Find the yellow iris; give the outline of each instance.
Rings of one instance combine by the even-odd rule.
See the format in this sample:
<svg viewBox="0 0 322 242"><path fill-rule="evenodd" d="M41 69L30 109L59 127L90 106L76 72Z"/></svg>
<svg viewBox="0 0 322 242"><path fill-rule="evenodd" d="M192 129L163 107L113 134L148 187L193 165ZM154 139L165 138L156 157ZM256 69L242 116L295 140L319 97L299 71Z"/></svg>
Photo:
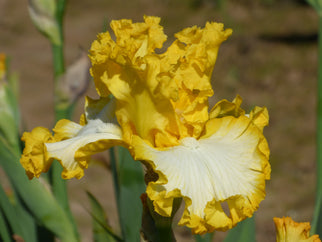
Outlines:
<svg viewBox="0 0 322 242"><path fill-rule="evenodd" d="M319 235L314 235L310 236L310 231L311 227L309 223L308 222L300 223L295 222L289 217L285 217L281 218L274 218L275 225L277 232L277 242L321 242Z"/></svg>
<svg viewBox="0 0 322 242"><path fill-rule="evenodd" d="M58 159L64 168L63 178L81 177L91 154L107 149L114 145L122 145L129 148L134 158L141 161L149 167L148 171L158 175L147 184L147 194L153 202L155 210L163 216L170 216L174 197L182 197L185 202L185 210L179 223L190 227L194 233L204 233L216 230L228 230L244 219L252 216L265 196L265 180L270 178L269 151L268 145L262 130L268 123L268 114L266 108L255 107L248 115L240 107L241 99L238 95L233 102L223 100L217 103L209 113L208 98L214 94L210 80L220 44L233 32L229 29L224 30L222 23L207 23L203 29L196 27L187 28L175 35L176 39L163 54L154 53L156 48L161 48L166 39L158 17L144 17L144 23L134 23L130 20L112 21L111 25L116 37L115 42L108 32L99 34L97 40L93 42L89 56L92 63L91 71L100 100L87 99L85 107L85 117L80 124L65 120L58 122L54 130L58 142L50 142L43 140L43 151L47 161L54 158ZM29 155L27 161L24 154L21 162L29 173L27 163L38 166ZM227 204L229 211L225 212L222 206L223 202ZM29 141L25 134L26 148ZM111 93L113 98L108 98Z"/></svg>

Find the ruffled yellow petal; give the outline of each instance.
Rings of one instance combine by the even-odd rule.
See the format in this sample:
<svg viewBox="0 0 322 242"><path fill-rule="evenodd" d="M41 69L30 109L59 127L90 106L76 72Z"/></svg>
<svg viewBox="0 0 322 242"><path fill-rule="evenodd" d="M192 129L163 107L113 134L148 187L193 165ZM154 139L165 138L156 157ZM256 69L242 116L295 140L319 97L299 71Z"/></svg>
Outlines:
<svg viewBox="0 0 322 242"><path fill-rule="evenodd" d="M130 61L131 64L134 64L137 60L137 58L143 57L148 54L153 52L157 48L161 48L167 37L163 32L163 27L159 25L161 19L157 17L144 16L144 23L132 23L132 20L125 19L111 22L111 27L115 33L117 46L120 47L120 52L118 55L123 57L125 61ZM124 56L121 55L124 54Z"/></svg>
<svg viewBox="0 0 322 242"><path fill-rule="evenodd" d="M210 119L216 118L220 118L226 116L230 116L237 117L245 115L245 111L241 108L240 107L242 100L240 96L238 94L237 97L232 101L234 102L230 102L224 99L215 104L215 105L212 109L209 115Z"/></svg>
<svg viewBox="0 0 322 242"><path fill-rule="evenodd" d="M223 41L227 39L231 35L232 31L231 29L224 30L223 24L211 22L210 24L209 21L203 29L196 27L187 28L175 35L177 39L164 55L170 59L174 59L173 55L177 55L177 49L181 49L180 55L173 71L173 78L179 87L179 99L172 103L181 123L185 126L186 132L181 137L191 136L198 137L202 131L204 123L208 120L208 97L213 96L213 90L211 84L211 79L212 73L217 57L219 47ZM164 61L169 61L166 57Z"/></svg>
<svg viewBox="0 0 322 242"><path fill-rule="evenodd" d="M223 24L207 23L204 29L194 27L186 29L176 35L177 39L164 54L156 54L154 50L161 47L166 38L163 32L163 28L159 25L160 19L155 17L144 17L145 23L134 23L130 20L111 21L111 26L117 39L113 41L109 33L100 34L97 40L93 42L90 52L90 56L92 63L91 73L100 96L106 96L112 93L117 102L116 116L123 131L125 141L131 143L131 135L138 135L156 147L166 147L177 145L181 138L189 136L199 137L204 124L208 119L208 98L213 92L210 82L211 73L216 60L218 49L221 43L231 34L231 30L223 30Z"/></svg>
<svg viewBox="0 0 322 242"><path fill-rule="evenodd" d="M88 163L91 155L107 149L114 145L122 144L122 132L119 126L113 122L114 118L113 111L114 113L115 103L108 98L102 98L98 100L94 100L87 98L86 103L85 115L86 117L86 124L82 126L76 123L66 120L59 121L54 129L55 133L55 137L60 137L63 141L52 143L46 143L47 153L48 157L57 159L63 167L62 177L65 179L69 179L73 177L80 178L84 175L84 169L88 168Z"/></svg>
<svg viewBox="0 0 322 242"><path fill-rule="evenodd" d="M162 143L159 141L170 143L176 143L175 137L177 130L174 114L169 100L163 95L172 96L168 88L167 79L159 83L156 79L156 75L159 74L160 66L159 56L152 57L155 48L160 48L167 37L163 33L162 28L159 24L160 19L155 17L145 17L145 23L133 23L129 20L112 21L111 25L117 38L115 43L107 32L98 36L98 40L93 43L90 52L90 56L92 63L92 67L91 71L98 91L101 96L106 96L111 92L117 101L117 106L116 115L123 130L125 140L130 144L132 134L138 134L142 137L145 137L151 144Z"/></svg>
<svg viewBox="0 0 322 242"><path fill-rule="evenodd" d="M90 51L90 58L93 65L91 70L98 93L102 96L106 96L110 94L108 83L109 79L118 78L118 76L123 75L120 79L125 81L122 88L126 88L126 79L132 77L130 72L141 71L145 71L146 66L141 58L153 52L155 48L161 48L163 43L167 39L163 32L163 28L159 24L161 18L153 17L144 17L145 23L132 23L132 20L125 19L111 22L111 26L116 36L116 42L111 38L108 32L98 35L98 39L92 43ZM136 75L140 73L132 73L132 75ZM123 91L128 92L128 90Z"/></svg>
<svg viewBox="0 0 322 242"><path fill-rule="evenodd" d="M47 172L51 165L53 159L49 159L46 155L46 147L44 143L54 142L55 140L51 133L48 129L42 127L38 127L29 132L24 132L24 133L21 139L25 142L25 147L23 153L21 157L20 162L24 168L29 179L31 179L34 177L39 177L42 172Z"/></svg>
<svg viewBox="0 0 322 242"><path fill-rule="evenodd" d="M57 122L53 130L55 134L54 136L56 140L63 140L71 138L77 135L77 133L81 130L83 126L79 124L66 119L62 119Z"/></svg>
<svg viewBox="0 0 322 242"><path fill-rule="evenodd" d="M266 108L257 107L257 106L250 112L249 116L250 118L256 126L262 130L264 127L268 125L268 120L269 120L268 116L268 112Z"/></svg>
<svg viewBox="0 0 322 242"><path fill-rule="evenodd" d="M231 35L232 31L231 29L224 30L224 27L222 23L207 22L205 28L202 29L195 26L190 28L187 28L175 35L175 36L180 42L184 43L184 48L185 50L179 61L179 67L176 71L175 75L176 81L190 90L198 90L212 95L212 89L210 79L217 57L219 46L224 41ZM166 52L165 55L171 54Z"/></svg>
<svg viewBox="0 0 322 242"><path fill-rule="evenodd" d="M279 242L319 242L321 241L319 237L319 235L316 235L310 236L310 231L311 227L309 222L300 223L294 222L290 217L276 218L275 216L274 221L277 232L277 237L276 241Z"/></svg>
<svg viewBox="0 0 322 242"><path fill-rule="evenodd" d="M227 116L207 121L203 136L198 140L192 137L188 137L180 140L180 145L169 148L153 148L136 135L133 139L133 147L136 160L147 160L158 175L158 179L149 183L147 189L147 194L154 203L157 212L165 216L171 216L171 203L175 197L183 197L186 203L186 207L179 224L191 227L194 233L204 233L216 230L228 230L244 219L252 216L265 196L265 181L269 175L265 173L270 171L268 161L268 150L262 150L259 144L265 139L261 130L255 125L251 119L244 115L239 117ZM225 211L222 207L222 202L227 204L229 212Z"/></svg>

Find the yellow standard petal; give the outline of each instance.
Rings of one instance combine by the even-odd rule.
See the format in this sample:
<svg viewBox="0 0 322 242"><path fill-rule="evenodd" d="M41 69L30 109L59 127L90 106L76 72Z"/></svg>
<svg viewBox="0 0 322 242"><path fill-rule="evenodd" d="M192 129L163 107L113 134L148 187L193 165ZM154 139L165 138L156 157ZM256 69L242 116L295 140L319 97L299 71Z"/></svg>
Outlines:
<svg viewBox="0 0 322 242"><path fill-rule="evenodd" d="M275 216L274 221L277 233L277 237L276 241L279 242L321 242L319 235L314 235L310 236L310 230L311 228L310 223L306 222L299 223L295 222L289 217L277 218Z"/></svg>
<svg viewBox="0 0 322 242"><path fill-rule="evenodd" d="M86 100L86 110L85 108L86 123L84 126L67 120L60 120L54 128L55 137L59 137L63 141L52 143L46 143L47 153L48 157L57 159L63 167L62 177L65 179L69 179L73 177L80 178L84 175L84 169L88 168L88 164L91 155L105 150L114 145L122 144L122 132L119 126L115 122L114 114L115 103L108 98L102 98L99 100L92 100L88 98Z"/></svg>
<svg viewBox="0 0 322 242"><path fill-rule="evenodd" d="M25 142L25 147L23 153L21 157L20 162L24 168L29 179L31 179L34 177L39 177L42 172L47 172L50 167L53 160L46 156L46 147L43 143L55 142L55 140L51 133L48 129L41 127L36 127L30 132L25 132L22 137L21 140Z"/></svg>
<svg viewBox="0 0 322 242"><path fill-rule="evenodd" d="M154 48L160 48L166 39L161 26L159 24L161 18L153 17L144 17L145 23L134 23L130 20L126 20L112 21L111 26L116 36L116 41L112 40L109 34L105 33L98 36L98 40L93 42L90 52L90 56L92 63L91 73L92 73L97 90L101 96L108 96L111 92L117 101L116 114L119 123L123 130L124 138L130 144L132 134L137 134L149 141L152 145L177 144L176 139L178 135L178 130L174 111L171 105L169 98L175 98L176 94L176 85L166 78L159 77L161 65L160 57L154 53Z"/></svg>
<svg viewBox="0 0 322 242"><path fill-rule="evenodd" d="M201 234L215 230L228 230L244 219L252 216L265 196L265 181L269 176L270 169L268 161L269 151L265 145L262 149L261 142L266 142L261 129L248 117L243 115L238 117L228 116L212 119L207 122L202 136L198 139L187 137L179 141L180 145L169 148L154 148L150 146L143 140L137 136L133 138L133 146L135 159L148 161L158 175L158 179L149 183L147 189L147 194L154 203L156 211L164 216L170 216L172 209L172 202L175 197L183 197L186 207L179 224L191 227L193 232ZM226 211L223 207L223 202L228 206Z"/></svg>
<svg viewBox="0 0 322 242"><path fill-rule="evenodd" d="M187 28L176 34L175 36L181 44L184 49L179 61L180 65L175 74L175 77L180 84L192 91L197 90L205 92L211 95L212 93L212 89L210 81L211 76L217 57L219 48L222 42L226 40L232 33L231 29L224 30L224 24L212 22L207 22L203 29L194 26L190 28ZM168 54L167 52L163 55L168 55L172 53L170 50ZM174 45L178 45L178 42L174 42Z"/></svg>
<svg viewBox="0 0 322 242"><path fill-rule="evenodd" d="M120 78L117 85L123 85L124 92L127 92L127 79L139 73L129 73L134 71L132 70L144 71L146 66L141 58L147 55L153 53L155 48L161 48L163 43L167 37L163 32L163 28L159 24L161 18L155 17L144 17L145 23L132 23L132 20L124 19L111 22L111 26L116 36L116 42L113 40L108 32L104 33L98 35L98 39L94 41L91 47L89 56L92 63L91 73L93 76L97 91L102 96L108 96L110 92L109 87L109 80Z"/></svg>
<svg viewBox="0 0 322 242"><path fill-rule="evenodd" d="M165 53L159 54L155 53L155 48L161 48L163 43L166 39L163 29L159 24L161 18L144 16L144 23L134 23L130 20L125 19L111 22L111 26L116 36L116 42L112 39L109 33L100 34L97 40L93 42L90 52L90 57L92 64L91 73L100 96L108 96L111 92L117 101L116 115L123 132L124 139L130 144L132 135L138 135L156 147L167 147L179 144L179 139L188 136L199 136L205 123L208 119L208 98L213 92L210 82L212 70L216 60L219 46L231 33L231 29L223 30L223 24L213 23L207 23L204 29L194 27L188 28L175 35L177 39L168 49Z"/></svg>
<svg viewBox="0 0 322 242"><path fill-rule="evenodd" d="M207 22L204 28L199 28L195 26L183 30L175 35L177 39L169 48L167 52L164 54L165 58L164 62L169 61L166 59L174 59L173 54L177 55L177 49L181 49L180 55L176 58L180 57L173 69L173 78L176 82L179 88L178 95L179 98L173 102L173 106L180 121L185 127L187 134L182 134L188 136L198 137L202 130L204 124L208 119L208 98L213 95L213 91L211 83L212 72L216 61L219 48L222 42L226 40L232 33L231 29L224 30L223 23Z"/></svg>

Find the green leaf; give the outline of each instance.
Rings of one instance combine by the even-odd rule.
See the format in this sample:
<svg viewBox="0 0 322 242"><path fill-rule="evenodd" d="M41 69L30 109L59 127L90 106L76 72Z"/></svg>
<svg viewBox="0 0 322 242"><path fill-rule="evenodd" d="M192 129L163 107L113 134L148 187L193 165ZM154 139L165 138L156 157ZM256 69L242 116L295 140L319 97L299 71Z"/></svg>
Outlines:
<svg viewBox="0 0 322 242"><path fill-rule="evenodd" d="M18 209L14 207L14 205L10 203L10 202L7 196L2 187L1 185L0 188L0 207L10 226L13 233L23 238L26 242L30 241L31 242L35 241L35 236L32 236L33 232L36 232L34 231L27 231L23 229L23 225L29 228L30 230L30 225L34 224L29 219L24 216L20 216L17 212ZM18 204L17 203L16 207L20 205ZM19 208L20 212L22 211Z"/></svg>
<svg viewBox="0 0 322 242"><path fill-rule="evenodd" d="M12 241L10 237L10 233L7 226L6 222L4 218L4 215L1 209L0 210L0 240L4 242L10 242Z"/></svg>
<svg viewBox="0 0 322 242"><path fill-rule="evenodd" d="M38 179L28 180L28 179L23 168L19 162L19 156L13 152L11 148L0 142L0 164L8 176L11 183L30 211L37 219L38 222L47 228L63 241L70 242L78 241L77 236L75 235L73 227L69 219L55 199L52 194Z"/></svg>
<svg viewBox="0 0 322 242"><path fill-rule="evenodd" d="M65 214L69 220L73 228L74 233L78 240L79 240L79 234L77 228L76 223L70 209L68 197L67 186L67 181L63 179L62 180L61 174L63 169L61 165L56 161L54 161L49 172L48 173L50 182L54 197L60 206L64 211Z"/></svg>
<svg viewBox="0 0 322 242"><path fill-rule="evenodd" d="M195 235L194 238L195 236L195 241L198 242L211 242L213 238L214 234L215 233L206 233L208 234L200 235Z"/></svg>
<svg viewBox="0 0 322 242"><path fill-rule="evenodd" d="M19 222L22 228L22 232L24 240L27 242L27 241L31 241L31 242L39 240L39 234L37 230L37 227L36 220L33 216L33 215L28 212L26 208L21 204L23 203L19 201L19 204L16 205L15 208Z"/></svg>
<svg viewBox="0 0 322 242"><path fill-rule="evenodd" d="M230 230L224 241L225 242L254 242L256 241L255 234L255 221L254 216L252 217L247 219L239 223L238 223L236 227Z"/></svg>
<svg viewBox="0 0 322 242"><path fill-rule="evenodd" d="M120 147L115 148L118 152L118 161L116 169L112 174L117 177L113 180L120 184L116 188L116 195L119 213L121 228L123 237L125 241L140 241L140 231L142 220L142 204L140 198L141 194L145 192L145 185L143 172L141 164L133 159L129 152L126 148ZM112 156L112 163L115 162L115 157Z"/></svg>
<svg viewBox="0 0 322 242"><path fill-rule="evenodd" d="M115 235L110 227L107 222L107 219L105 211L95 197L89 192L87 192L88 197L90 201L91 207L91 213L93 220L93 227L94 241L97 242L122 241L119 237Z"/></svg>

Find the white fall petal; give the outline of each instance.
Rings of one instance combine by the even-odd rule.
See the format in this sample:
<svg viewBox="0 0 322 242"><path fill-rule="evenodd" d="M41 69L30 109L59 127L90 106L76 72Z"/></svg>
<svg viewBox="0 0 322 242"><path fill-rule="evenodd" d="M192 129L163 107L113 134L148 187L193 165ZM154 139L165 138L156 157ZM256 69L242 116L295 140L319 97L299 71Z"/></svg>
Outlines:
<svg viewBox="0 0 322 242"><path fill-rule="evenodd" d="M105 123L98 119L99 120L91 120L84 126L79 125L79 128L75 123L75 127L78 131L75 136L69 139L54 143L46 143L47 153L48 157L53 158L60 160L65 169L74 170L78 164L75 160L75 155L78 150L88 144L96 142L100 140L122 140L122 132L119 126L115 124L111 123Z"/></svg>
<svg viewBox="0 0 322 242"><path fill-rule="evenodd" d="M211 135L204 138L202 137L198 140L192 137L187 137L181 140L178 146L161 149L157 149L152 147L142 140L137 137L136 141L139 146L135 148L137 157L135 158L150 161L155 171L160 175L166 177L166 182L155 181L148 184L151 188L151 198L165 190L167 194L179 188L181 196L191 201L191 205L187 208L190 215L195 215L202 219L206 219L205 209L210 201L222 202L236 196L249 197L258 192L263 176L262 157L258 152L258 145L261 139L256 130L258 130L251 122L247 116L237 118L222 118L218 124L219 128Z"/></svg>
<svg viewBox="0 0 322 242"><path fill-rule="evenodd" d="M115 119L115 100L108 98L101 98L98 100L93 100L87 97L86 102L84 126L67 120L62 120L58 122L54 129L55 135L61 139L61 141L49 143L45 143L47 159L55 158L60 162L64 169L62 176L66 178L76 177L79 178L83 176L83 169L88 167L89 158L92 154L100 152L107 149L116 144L120 144L122 141L122 131Z"/></svg>

